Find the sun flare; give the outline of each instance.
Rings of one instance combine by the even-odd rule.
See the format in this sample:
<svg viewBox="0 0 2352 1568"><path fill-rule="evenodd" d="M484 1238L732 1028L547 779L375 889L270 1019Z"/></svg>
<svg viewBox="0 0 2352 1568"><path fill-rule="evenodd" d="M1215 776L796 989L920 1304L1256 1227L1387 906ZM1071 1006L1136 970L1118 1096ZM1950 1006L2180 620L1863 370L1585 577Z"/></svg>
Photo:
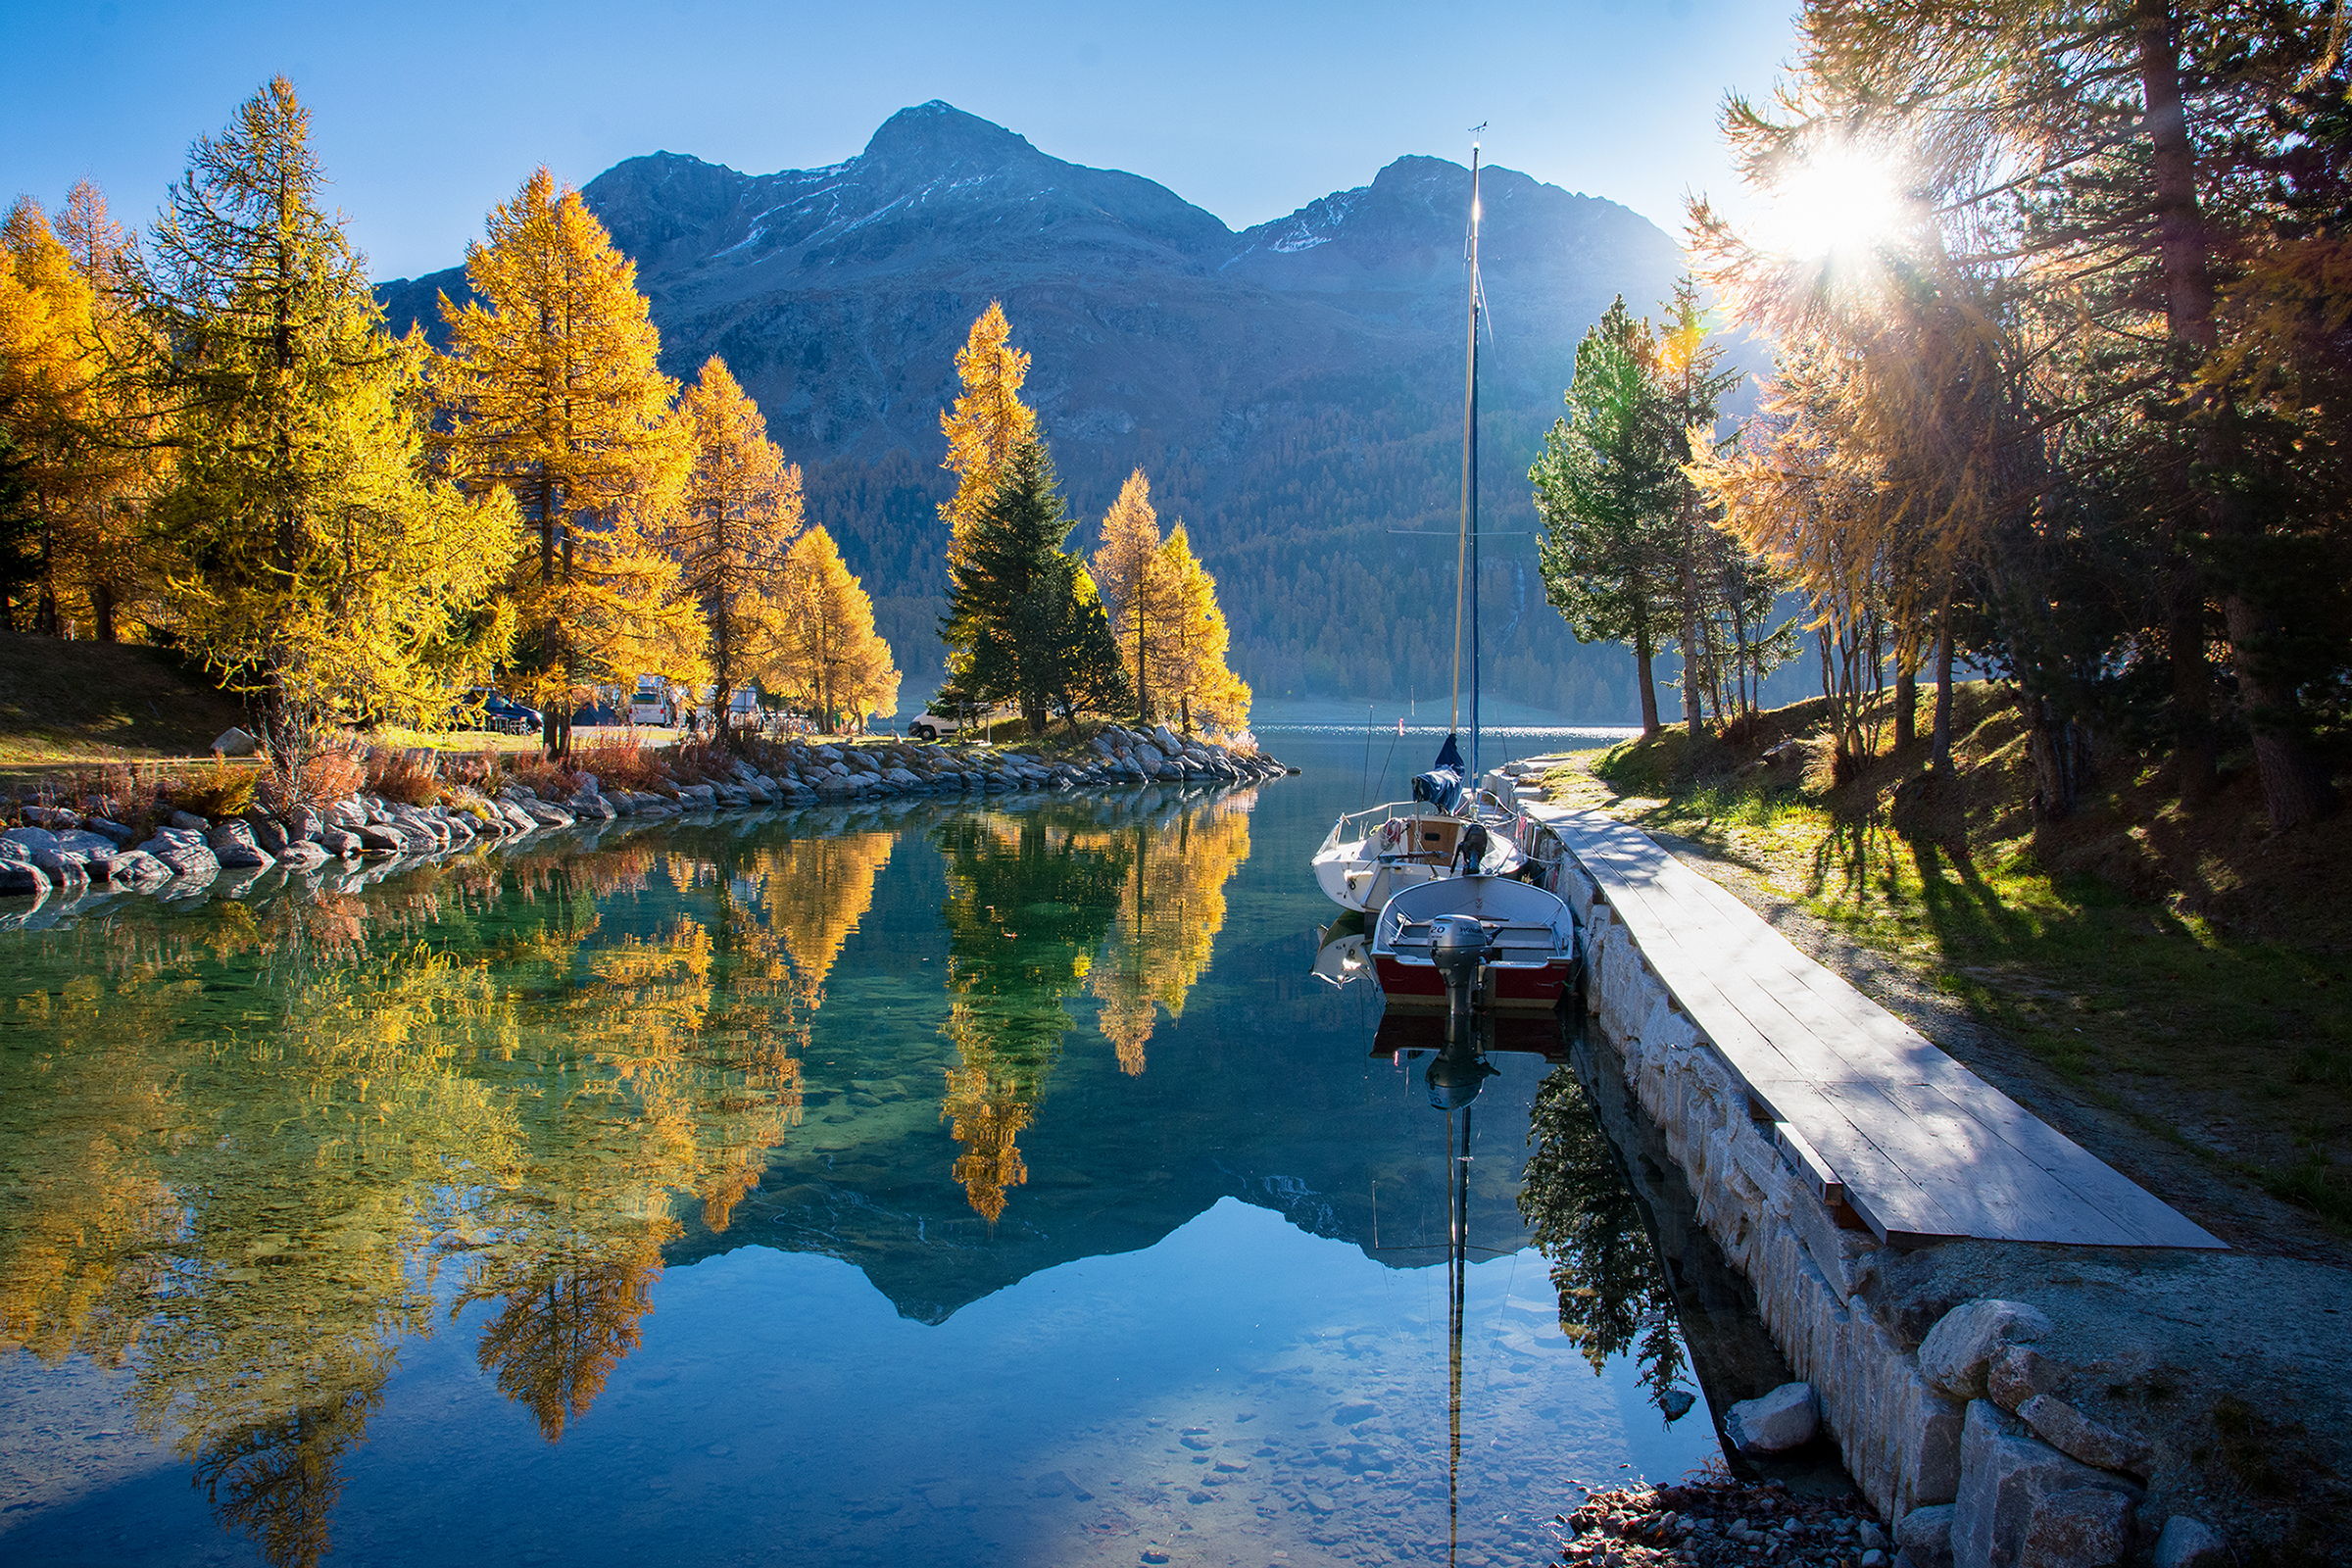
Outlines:
<svg viewBox="0 0 2352 1568"><path fill-rule="evenodd" d="M1891 240L1903 224L1906 199L1893 162L1852 145L1828 148L1792 168L1772 191L1765 229L1770 248L1793 256L1856 255L1872 251Z"/></svg>

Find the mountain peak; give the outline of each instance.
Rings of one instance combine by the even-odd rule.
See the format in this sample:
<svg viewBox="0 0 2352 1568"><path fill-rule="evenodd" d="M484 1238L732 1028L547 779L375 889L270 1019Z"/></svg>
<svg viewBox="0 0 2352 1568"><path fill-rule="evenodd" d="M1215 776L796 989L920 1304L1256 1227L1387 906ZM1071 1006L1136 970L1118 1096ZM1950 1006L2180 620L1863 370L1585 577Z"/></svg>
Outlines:
<svg viewBox="0 0 2352 1568"><path fill-rule="evenodd" d="M969 172L992 171L1023 156L1042 157L1023 136L937 99L897 112L874 132L861 157L886 165L912 162L939 169L952 168Z"/></svg>

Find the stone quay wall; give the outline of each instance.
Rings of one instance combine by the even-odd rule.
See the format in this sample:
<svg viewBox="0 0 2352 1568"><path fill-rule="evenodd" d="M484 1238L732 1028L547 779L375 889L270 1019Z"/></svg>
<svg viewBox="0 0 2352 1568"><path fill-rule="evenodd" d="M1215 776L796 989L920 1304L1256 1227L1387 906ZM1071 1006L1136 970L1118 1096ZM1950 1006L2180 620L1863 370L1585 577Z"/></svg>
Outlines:
<svg viewBox="0 0 2352 1568"><path fill-rule="evenodd" d="M2050 1321L2032 1305L1994 1298L1970 1299L1944 1313L1923 1337L1898 1334L1878 1314L1894 1255L1849 1213L1825 1203L1779 1152L1771 1123L1753 1114L1746 1090L1644 959L1640 945L1570 852L1563 859L1557 892L1570 904L1585 937L1587 1015L1622 1059L1628 1084L1686 1176L1700 1220L1752 1288L1766 1328L1796 1375L1810 1385L1822 1419L1865 1497L1896 1529L1895 1568L2102 1568L2132 1559L2161 1568L2218 1568L2229 1560L2223 1544L2195 1518L2143 1518L2149 1454L2143 1442L2088 1419L2051 1393L2064 1369L2030 1343L2049 1335Z"/></svg>

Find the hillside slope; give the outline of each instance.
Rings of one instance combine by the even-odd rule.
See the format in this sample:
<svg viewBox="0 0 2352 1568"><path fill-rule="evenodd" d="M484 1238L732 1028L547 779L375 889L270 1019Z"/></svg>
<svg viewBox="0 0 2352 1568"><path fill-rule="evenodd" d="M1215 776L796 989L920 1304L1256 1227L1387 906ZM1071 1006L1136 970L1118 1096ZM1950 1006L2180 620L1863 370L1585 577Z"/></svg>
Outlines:
<svg viewBox="0 0 2352 1568"><path fill-rule="evenodd" d="M1148 469L1163 521L1182 515L1219 586L1235 630L1235 665L1266 695L1431 690L1442 679L1450 633L1451 549L1392 530L1450 532L1458 506L1467 169L1439 159L1399 158L1370 182L1241 233L1149 179L1054 160L1006 129L935 101L892 116L858 157L828 168L751 175L670 152L630 159L590 181L583 193L640 270L672 374L687 376L719 353L764 409L777 441L808 470L811 516L832 529L877 598L878 619L910 671L935 666L944 536L933 510L948 489L937 415L955 393L954 357L974 315L998 297L1035 361L1029 383L1075 511L1091 529L1132 466ZM1482 581L1490 682L1503 693L1594 719L1633 712L1630 662L1616 649L1579 650L1541 599L1525 472L1558 408L1580 335L1619 292L1641 310L1668 295L1683 260L1667 235L1626 209L1492 167L1485 173L1485 279L1494 338L1484 352L1482 486L1492 541ZM455 270L379 289L395 331L417 319L437 331L436 296L465 294Z"/></svg>

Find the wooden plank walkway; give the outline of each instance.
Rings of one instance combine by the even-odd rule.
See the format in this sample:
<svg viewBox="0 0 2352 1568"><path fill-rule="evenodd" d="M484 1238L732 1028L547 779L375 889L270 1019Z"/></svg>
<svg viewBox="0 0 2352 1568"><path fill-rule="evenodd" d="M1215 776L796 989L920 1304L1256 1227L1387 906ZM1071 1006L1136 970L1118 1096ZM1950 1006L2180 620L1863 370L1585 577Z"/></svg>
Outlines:
<svg viewBox="0 0 2352 1568"><path fill-rule="evenodd" d="M1798 950L1730 893L1674 858L1643 833L1595 813L1526 802L1523 808L1560 834L1677 1003L1746 1087L1758 1113L1778 1124L1782 1152L1824 1197L1839 1197L1881 1239L1905 1246L1960 1238L2139 1248L2222 1249L2226 1245L2055 1131Z"/></svg>

